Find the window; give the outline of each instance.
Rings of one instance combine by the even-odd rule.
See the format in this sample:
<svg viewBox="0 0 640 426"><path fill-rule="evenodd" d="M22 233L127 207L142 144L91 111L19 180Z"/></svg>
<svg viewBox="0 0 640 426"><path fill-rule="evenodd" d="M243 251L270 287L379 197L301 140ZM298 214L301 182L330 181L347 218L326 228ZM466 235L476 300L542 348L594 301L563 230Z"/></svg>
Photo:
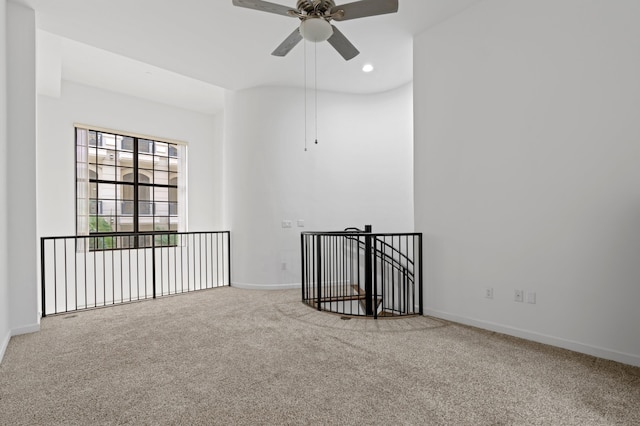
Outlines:
<svg viewBox="0 0 640 426"><path fill-rule="evenodd" d="M184 170L186 155L186 145L125 135L114 132L76 127L77 235L97 235L108 233L171 233L185 230L184 210L185 200ZM92 244L92 249L130 247L151 245L151 236L143 237L123 237L119 238L105 237ZM156 239L160 242L172 240L165 237Z"/></svg>
<svg viewBox="0 0 640 426"><path fill-rule="evenodd" d="M94 135L89 140L89 146L103 146L101 137L102 135L103 134L99 133L96 135L94 131ZM97 139L96 137L97 135Z"/></svg>

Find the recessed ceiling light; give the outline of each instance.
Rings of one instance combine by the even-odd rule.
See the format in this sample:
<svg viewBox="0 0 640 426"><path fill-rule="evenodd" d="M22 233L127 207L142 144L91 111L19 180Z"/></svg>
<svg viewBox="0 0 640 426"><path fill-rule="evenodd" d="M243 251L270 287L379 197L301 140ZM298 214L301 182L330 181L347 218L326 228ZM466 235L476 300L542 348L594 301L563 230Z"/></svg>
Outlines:
<svg viewBox="0 0 640 426"><path fill-rule="evenodd" d="M372 72L374 69L373 65L369 64L365 64L362 69L363 72L368 73Z"/></svg>

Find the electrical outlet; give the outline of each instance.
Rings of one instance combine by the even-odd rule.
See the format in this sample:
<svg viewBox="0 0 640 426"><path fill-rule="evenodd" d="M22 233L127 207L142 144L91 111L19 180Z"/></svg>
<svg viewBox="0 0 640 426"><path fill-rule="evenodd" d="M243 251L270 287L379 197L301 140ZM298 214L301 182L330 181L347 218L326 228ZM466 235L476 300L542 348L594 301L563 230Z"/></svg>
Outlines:
<svg viewBox="0 0 640 426"><path fill-rule="evenodd" d="M298 219L297 222L297 226L301 228L305 226L305 221L302 219Z"/></svg>
<svg viewBox="0 0 640 426"><path fill-rule="evenodd" d="M493 288L489 287L487 288L485 288L485 298L489 299L493 299Z"/></svg>
<svg viewBox="0 0 640 426"><path fill-rule="evenodd" d="M536 304L536 293L532 291L528 291L526 294L526 302L529 304Z"/></svg>
<svg viewBox="0 0 640 426"><path fill-rule="evenodd" d="M281 228L291 228L292 226L292 221L290 220L282 220L281 226L283 227Z"/></svg>
<svg viewBox="0 0 640 426"><path fill-rule="evenodd" d="M514 298L515 302L523 302L524 300L523 295L523 291L521 290L515 290L514 294Z"/></svg>

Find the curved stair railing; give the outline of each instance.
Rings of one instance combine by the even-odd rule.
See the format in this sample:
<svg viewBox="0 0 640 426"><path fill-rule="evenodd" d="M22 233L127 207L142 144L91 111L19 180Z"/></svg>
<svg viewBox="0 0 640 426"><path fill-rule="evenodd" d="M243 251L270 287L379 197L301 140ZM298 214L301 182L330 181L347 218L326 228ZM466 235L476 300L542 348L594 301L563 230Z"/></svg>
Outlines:
<svg viewBox="0 0 640 426"><path fill-rule="evenodd" d="M303 302L317 309L346 315L380 317L393 317L423 314L422 289L422 234L418 233L371 233L371 227L367 226L364 231L357 228L348 228L344 231L334 232L307 232L301 234L302 268L302 298Z"/></svg>

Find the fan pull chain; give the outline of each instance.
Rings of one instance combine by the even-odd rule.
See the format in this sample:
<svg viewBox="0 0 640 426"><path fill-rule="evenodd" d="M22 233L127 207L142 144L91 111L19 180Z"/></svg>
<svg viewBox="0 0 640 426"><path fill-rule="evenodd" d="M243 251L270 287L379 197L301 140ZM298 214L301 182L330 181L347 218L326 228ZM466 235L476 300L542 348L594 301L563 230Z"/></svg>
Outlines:
<svg viewBox="0 0 640 426"><path fill-rule="evenodd" d="M304 152L308 151L308 124L307 120L308 116L308 82L307 49L307 40L303 41L304 51L304 111ZM317 43L314 43L314 87L313 91L314 99L314 130L315 136L314 141L317 146L318 143L318 91L317 76L318 72L317 57Z"/></svg>
<svg viewBox="0 0 640 426"><path fill-rule="evenodd" d="M307 48L306 50L307 44L306 40L303 41L304 51L304 108L304 151L307 151L307 111Z"/></svg>
<svg viewBox="0 0 640 426"><path fill-rule="evenodd" d="M317 43L315 43L314 54L314 87L315 117L315 144L318 145L318 101L317 78Z"/></svg>

